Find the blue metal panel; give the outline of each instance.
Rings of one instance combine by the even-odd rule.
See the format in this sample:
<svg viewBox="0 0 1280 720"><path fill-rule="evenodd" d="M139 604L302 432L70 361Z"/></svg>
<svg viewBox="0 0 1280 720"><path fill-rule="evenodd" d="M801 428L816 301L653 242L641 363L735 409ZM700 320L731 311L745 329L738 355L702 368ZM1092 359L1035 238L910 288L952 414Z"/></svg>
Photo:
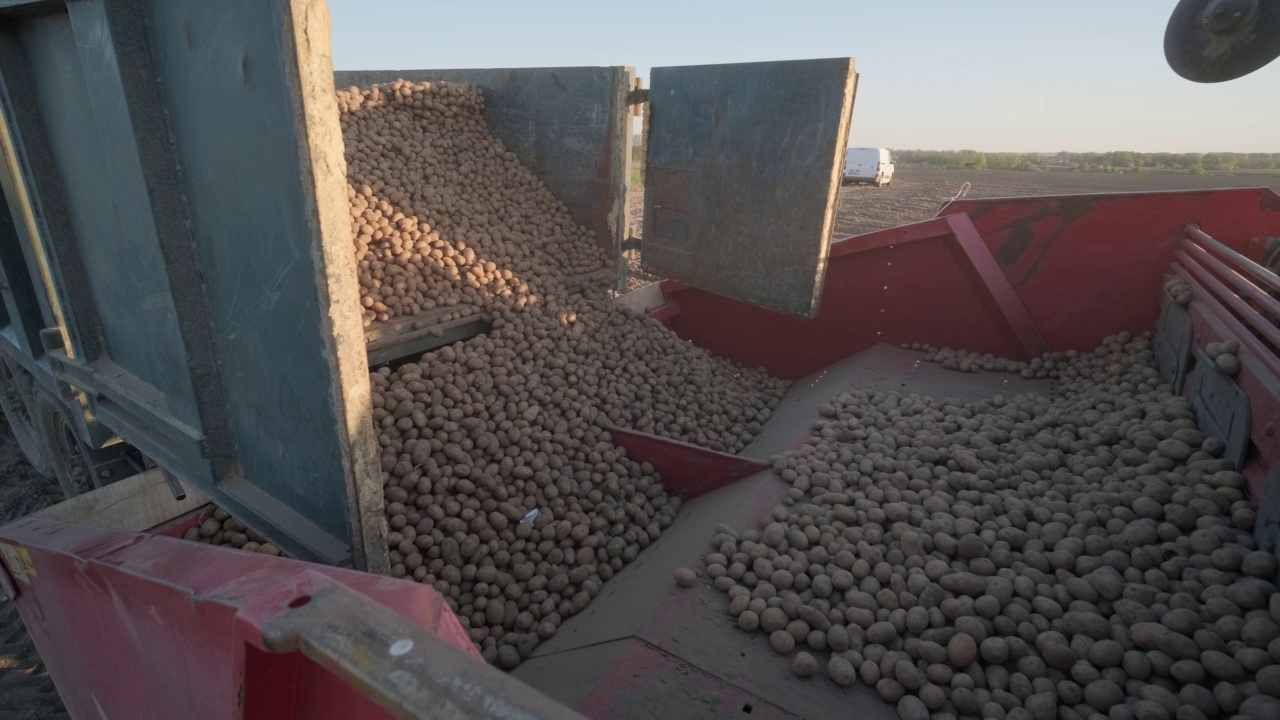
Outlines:
<svg viewBox="0 0 1280 720"><path fill-rule="evenodd" d="M852 58L684 67L654 67L651 79L642 266L651 273L793 315L815 315L825 270L857 78Z"/></svg>
<svg viewBox="0 0 1280 720"><path fill-rule="evenodd" d="M402 79L414 82L433 81L468 83L484 92L486 125L567 207L578 223L594 232L607 257L618 259L626 228L626 187L631 139L628 94L633 74L629 67L599 67L342 71L334 73L336 87L363 87Z"/></svg>
<svg viewBox="0 0 1280 720"><path fill-rule="evenodd" d="M9 173L4 188L16 221L21 190L31 195L29 244L49 259L47 273L37 272L32 255L24 256L36 288L58 298L45 325L64 327L71 345L47 354L58 379L83 392L98 419L297 557L386 570L386 549L357 290L341 176L341 147L328 54L328 13L321 0L82 0L40 15L0 10L0 95L13 142L1 147L17 156L22 171ZM15 263L0 226L0 263Z"/></svg>
<svg viewBox="0 0 1280 720"><path fill-rule="evenodd" d="M349 508L338 433L347 431L330 395L333 371L322 334L328 309L318 294L324 271L316 266L315 202L298 179L311 158L303 157L301 111L288 10L283 3L254 0L155 0L144 5L163 105L169 118L203 278L243 476L227 488L231 493L244 486L243 502L265 510L269 499L313 522L319 530L344 541L350 537Z"/></svg>
<svg viewBox="0 0 1280 720"><path fill-rule="evenodd" d="M142 387L162 411L191 426L198 421L175 312L145 192L135 144L124 103L113 51L98 4L75 4L80 17L74 32L69 16L61 13L36 16L22 23L20 37L48 142L65 194L66 205L88 279L106 357L85 357L91 363L108 360Z"/></svg>
<svg viewBox="0 0 1280 720"><path fill-rule="evenodd" d="M40 346L38 333L46 324L39 299L28 268L27 256L12 213L0 212L0 295L3 299L3 307L0 311L0 327L11 332L11 340L22 355L34 358ZM8 176L4 169L0 167L0 176Z"/></svg>

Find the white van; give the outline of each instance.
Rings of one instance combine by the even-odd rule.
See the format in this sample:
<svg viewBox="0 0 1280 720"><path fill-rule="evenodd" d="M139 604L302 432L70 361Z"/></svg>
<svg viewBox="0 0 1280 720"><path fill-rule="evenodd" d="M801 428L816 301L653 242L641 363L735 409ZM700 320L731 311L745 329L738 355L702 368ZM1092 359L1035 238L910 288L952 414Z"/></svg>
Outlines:
<svg viewBox="0 0 1280 720"><path fill-rule="evenodd" d="M854 147L847 150L844 174L844 183L873 183L878 187L883 187L891 184L894 171L894 167L889 149L885 148L865 147Z"/></svg>

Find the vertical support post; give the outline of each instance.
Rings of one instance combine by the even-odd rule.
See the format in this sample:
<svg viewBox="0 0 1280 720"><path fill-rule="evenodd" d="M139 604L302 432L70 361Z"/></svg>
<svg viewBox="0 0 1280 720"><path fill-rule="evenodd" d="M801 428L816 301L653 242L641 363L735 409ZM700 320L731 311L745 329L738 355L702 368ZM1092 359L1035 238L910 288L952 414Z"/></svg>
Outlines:
<svg viewBox="0 0 1280 720"><path fill-rule="evenodd" d="M371 416L372 403L366 350L359 310L356 262L350 238L344 145L339 122L330 42L331 24L327 6L323 0L289 0L302 104L306 155L302 159L302 181L309 185L307 196L314 199L318 242L313 247L316 266L326 271L316 277L318 293L327 312L321 317L325 326L321 334L334 358L328 391L346 433L339 433L347 471L354 566L376 573L387 573L389 565L381 472Z"/></svg>

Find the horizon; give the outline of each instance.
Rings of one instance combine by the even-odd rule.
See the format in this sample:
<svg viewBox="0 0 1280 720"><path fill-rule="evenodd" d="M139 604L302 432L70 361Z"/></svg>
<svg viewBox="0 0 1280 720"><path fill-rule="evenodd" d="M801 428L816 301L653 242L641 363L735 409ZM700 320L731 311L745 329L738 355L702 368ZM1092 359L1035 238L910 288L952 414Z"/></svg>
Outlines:
<svg viewBox="0 0 1280 720"><path fill-rule="evenodd" d="M1111 153L1128 152L1140 155L1170 154L1175 155L1193 154L1204 155L1222 154L1231 155L1280 155L1280 151L1259 151L1245 152L1225 150L1190 151L1166 150L1140 151L1124 148L1117 148L1086 150L1018 151L967 147L954 149L948 148L905 146L868 146L849 144L847 148L864 147L884 147L893 151L930 152L958 153L965 152L974 152L986 154L1004 154L1052 156L1065 152L1071 154L1094 154L1103 155ZM633 132L633 144L639 140L641 134Z"/></svg>
<svg viewBox="0 0 1280 720"><path fill-rule="evenodd" d="M1162 37L1174 4L1165 0L1134 0L1124 3L1084 0L1066 6L1003 0L961 4L937 0L900 4L797 0L783 7L760 0L694 3L653 0L642 7L609 0L545 0L536 4L501 0L461 3L331 0L334 69L448 68L628 65L648 84L652 67L848 56L855 58L860 77L849 145L960 150L1002 146L1000 152L1037 153L1047 146L1074 152L1102 152L1093 148L1120 147L1133 152L1280 152L1274 119L1280 115L1280 64L1275 63L1241 79L1219 84L1196 84L1178 77L1165 63Z"/></svg>

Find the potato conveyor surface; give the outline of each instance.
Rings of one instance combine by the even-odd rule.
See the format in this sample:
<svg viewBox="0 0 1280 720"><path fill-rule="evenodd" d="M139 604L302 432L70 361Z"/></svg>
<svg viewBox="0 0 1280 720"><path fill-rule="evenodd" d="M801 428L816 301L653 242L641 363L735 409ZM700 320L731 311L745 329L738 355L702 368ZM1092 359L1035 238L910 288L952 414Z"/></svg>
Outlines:
<svg viewBox="0 0 1280 720"><path fill-rule="evenodd" d="M844 690L824 677L801 679L791 675L789 659L774 654L764 633L744 633L727 611L728 598L711 584L702 558L718 524L725 523L739 530L753 527L783 498L787 485L771 471L763 471L685 503L672 526L634 561L612 578L584 612L563 622L556 635L542 643L512 675L593 718L689 718L693 717L812 718L858 717L867 720L896 718L896 710L861 683ZM795 382L760 434L742 455L765 460L806 440L820 405L846 390L883 390L969 400L983 399L1000 394L1051 393L1049 380L1028 380L1011 373L960 373L923 360L923 353L879 345ZM672 575L678 567L690 567L700 574L694 588L675 587ZM818 653L820 667L825 669L827 653Z"/></svg>

